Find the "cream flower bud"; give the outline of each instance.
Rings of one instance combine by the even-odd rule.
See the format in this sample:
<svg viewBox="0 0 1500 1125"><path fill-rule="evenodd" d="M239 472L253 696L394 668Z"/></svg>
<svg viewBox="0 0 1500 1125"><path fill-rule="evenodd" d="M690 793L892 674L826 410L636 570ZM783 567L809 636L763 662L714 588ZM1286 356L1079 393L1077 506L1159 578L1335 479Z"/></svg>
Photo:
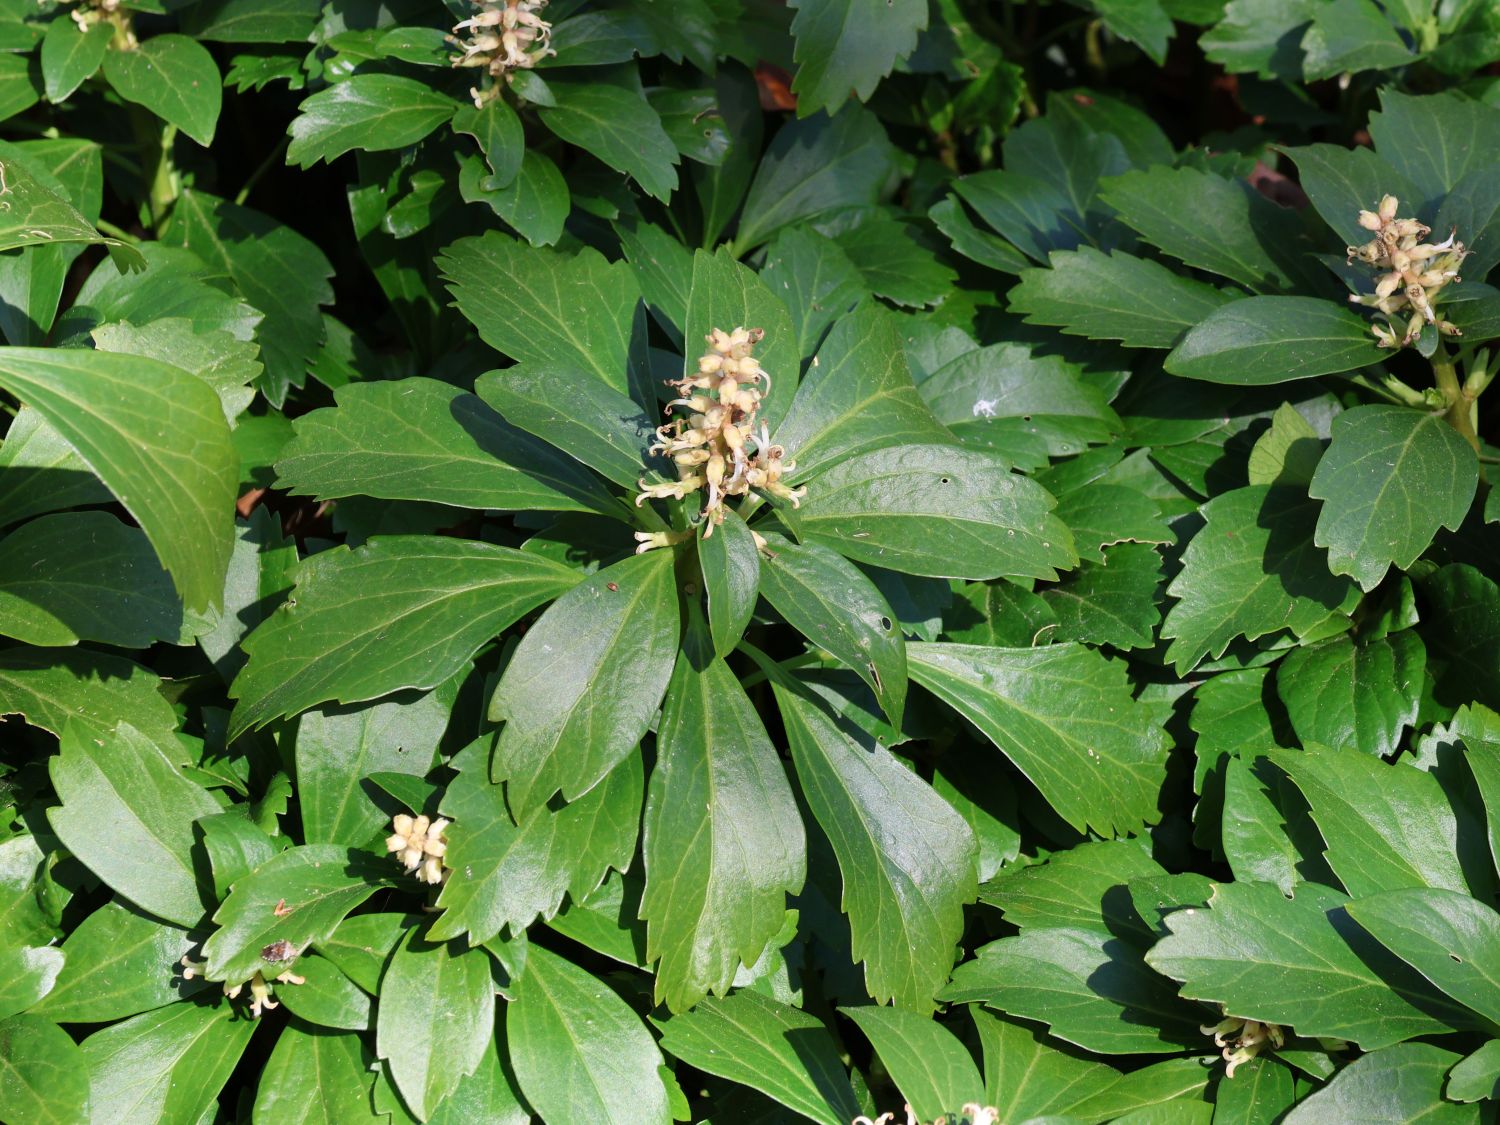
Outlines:
<svg viewBox="0 0 1500 1125"><path fill-rule="evenodd" d="M1367 230L1374 232L1380 230L1383 225L1383 223L1379 215L1373 212L1365 210L1361 210L1358 215L1358 221L1360 226Z"/></svg>
<svg viewBox="0 0 1500 1125"><path fill-rule="evenodd" d="M1397 197L1388 194L1382 198L1379 208L1379 216L1382 221L1388 223L1395 219L1399 203Z"/></svg>

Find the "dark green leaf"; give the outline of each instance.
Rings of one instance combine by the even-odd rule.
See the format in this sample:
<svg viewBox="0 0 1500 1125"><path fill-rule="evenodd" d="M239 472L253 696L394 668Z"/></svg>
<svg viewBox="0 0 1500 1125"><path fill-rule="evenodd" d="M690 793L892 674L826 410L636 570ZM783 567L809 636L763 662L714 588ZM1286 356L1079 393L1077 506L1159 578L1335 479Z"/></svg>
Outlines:
<svg viewBox="0 0 1500 1125"><path fill-rule="evenodd" d="M109 50L103 58L103 74L118 95L127 101L140 104L205 147L212 143L222 104L222 79L216 62L205 47L184 35L164 34L151 37L132 50Z"/></svg>
<svg viewBox="0 0 1500 1125"><path fill-rule="evenodd" d="M1167 372L1183 377L1237 385L1263 385L1348 371L1378 362L1382 356L1364 320L1331 301L1305 297L1258 296L1236 301L1215 310L1193 327L1164 362Z"/></svg>
<svg viewBox="0 0 1500 1125"><path fill-rule="evenodd" d="M1500 588L1476 569L1463 563L1444 566L1420 585L1428 604L1422 633L1437 669L1437 693L1440 698L1454 704L1478 700L1491 708L1500 707L1500 671L1495 662L1496 645L1500 642Z"/></svg>
<svg viewBox="0 0 1500 1125"><path fill-rule="evenodd" d="M113 25L104 20L84 30L70 19L54 19L48 26L40 51L41 68L48 101L58 104L64 101L86 80L95 74L103 61L115 32Z"/></svg>
<svg viewBox="0 0 1500 1125"><path fill-rule="evenodd" d="M715 654L723 659L738 644L753 614L759 593L762 567L760 555L752 534L741 518L732 509L725 509L725 521L716 528L708 523L698 541L698 553L707 601L707 615Z"/></svg>
<svg viewBox="0 0 1500 1125"><path fill-rule="evenodd" d="M1305 78L1310 81L1334 77L1346 72L1397 68L1415 61L1416 57L1399 36L1385 13L1369 0L1333 0L1313 10L1313 22L1301 40L1305 55L1303 66Z"/></svg>
<svg viewBox="0 0 1500 1125"><path fill-rule="evenodd" d="M370 1114L369 1053L358 1034L327 1032L294 1019L281 1031L257 1086L252 1122L256 1125L336 1125L346 1122L366 1120Z"/></svg>
<svg viewBox="0 0 1500 1125"><path fill-rule="evenodd" d="M1126 543L1105 549L1102 562L1083 561L1080 567L1040 593L1058 620L1058 629L1050 636L1056 640L1079 641L1123 649L1149 648L1154 642L1154 631L1161 618L1157 597L1163 563L1155 548L1148 544Z"/></svg>
<svg viewBox="0 0 1500 1125"><path fill-rule="evenodd" d="M403 148L424 138L453 115L458 106L451 98L416 80L389 74L363 73L345 79L303 101L289 131L292 138L286 160L305 168L321 160L329 161L352 150L373 151Z"/></svg>
<svg viewBox="0 0 1500 1125"><path fill-rule="evenodd" d="M646 193L665 202L679 185L675 166L680 160L678 150L662 126L659 114L638 90L612 85L552 81L548 82L558 99L554 107L540 106L538 113L543 123L560 138L587 151L611 167L634 178Z"/></svg>
<svg viewBox="0 0 1500 1125"><path fill-rule="evenodd" d="M791 28L795 41L796 76L791 89L797 95L799 113L805 116L820 110L835 112L851 97L867 102L880 80L917 47L918 33L928 26L928 7L920 0L794 0L788 5L797 10Z"/></svg>
<svg viewBox="0 0 1500 1125"><path fill-rule="evenodd" d="M1386 1120L1408 1122L1422 1121L1427 1125L1476 1125L1481 1119L1478 1107L1454 1105L1442 1099L1443 1079L1461 1056L1427 1043L1403 1043L1360 1058L1337 1074L1326 1086L1307 1097L1282 1119L1283 1125L1318 1125L1330 1121Z"/></svg>
<svg viewBox="0 0 1500 1125"><path fill-rule="evenodd" d="M167 1005L202 988L203 982L174 979L171 969L198 944L188 931L162 923L119 902L110 902L87 916L62 945L66 963L54 987L32 1011L49 1019L71 1023L98 1023L109 1022Z"/></svg>
<svg viewBox="0 0 1500 1125"><path fill-rule="evenodd" d="M1278 691L1300 741L1328 746L1351 746L1378 757L1390 756L1396 749L1403 729L1416 722L1426 662L1424 648L1413 632L1404 631L1385 638L1357 644L1348 634L1316 645L1294 649L1279 666L1277 678Z"/></svg>

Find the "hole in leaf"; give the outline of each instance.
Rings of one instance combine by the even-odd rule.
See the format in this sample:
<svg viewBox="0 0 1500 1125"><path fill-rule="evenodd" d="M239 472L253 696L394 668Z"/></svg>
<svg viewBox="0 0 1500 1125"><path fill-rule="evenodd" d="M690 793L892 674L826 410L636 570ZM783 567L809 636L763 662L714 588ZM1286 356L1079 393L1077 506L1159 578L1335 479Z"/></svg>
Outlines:
<svg viewBox="0 0 1500 1125"><path fill-rule="evenodd" d="M880 619L880 624L883 630L889 631L892 627L892 622L890 618L886 616L882 616Z"/></svg>

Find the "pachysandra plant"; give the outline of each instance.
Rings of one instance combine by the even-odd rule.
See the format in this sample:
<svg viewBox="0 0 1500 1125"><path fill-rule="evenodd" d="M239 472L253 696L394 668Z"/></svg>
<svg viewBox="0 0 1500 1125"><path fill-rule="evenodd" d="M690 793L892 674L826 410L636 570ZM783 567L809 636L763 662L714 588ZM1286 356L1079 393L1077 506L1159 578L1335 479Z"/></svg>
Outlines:
<svg viewBox="0 0 1500 1125"><path fill-rule="evenodd" d="M1349 0L1095 0L1046 4L519 0L49 2L0 10L0 714L0 1120L6 1122L730 1122L905 1123L1487 1120L1500 1093L1500 519L1490 387L1500 344L1500 27L1492 4Z"/></svg>

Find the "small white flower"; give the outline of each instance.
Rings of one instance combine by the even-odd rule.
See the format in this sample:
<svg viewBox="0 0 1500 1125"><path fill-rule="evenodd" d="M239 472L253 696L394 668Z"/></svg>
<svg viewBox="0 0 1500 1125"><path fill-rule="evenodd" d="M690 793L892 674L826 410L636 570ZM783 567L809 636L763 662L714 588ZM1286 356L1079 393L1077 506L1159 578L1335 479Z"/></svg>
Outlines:
<svg viewBox="0 0 1500 1125"><path fill-rule="evenodd" d="M446 853L446 841L443 835L450 822L444 819L432 821L425 815L415 817L405 814L399 814L392 819L393 834L386 839L387 851L396 855L408 873L415 873L418 879L431 884L442 883L444 875L443 857Z"/></svg>

